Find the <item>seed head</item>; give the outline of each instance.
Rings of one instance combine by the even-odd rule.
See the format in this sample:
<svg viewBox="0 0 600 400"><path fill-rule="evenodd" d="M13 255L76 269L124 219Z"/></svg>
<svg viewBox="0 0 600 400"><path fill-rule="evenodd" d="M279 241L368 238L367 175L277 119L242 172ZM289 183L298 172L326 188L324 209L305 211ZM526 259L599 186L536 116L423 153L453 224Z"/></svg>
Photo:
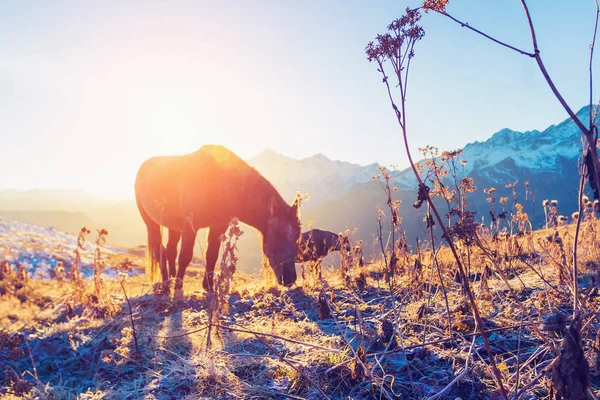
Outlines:
<svg viewBox="0 0 600 400"><path fill-rule="evenodd" d="M579 212L575 212L572 214L572 218L575 222L576 221L579 219Z"/></svg>

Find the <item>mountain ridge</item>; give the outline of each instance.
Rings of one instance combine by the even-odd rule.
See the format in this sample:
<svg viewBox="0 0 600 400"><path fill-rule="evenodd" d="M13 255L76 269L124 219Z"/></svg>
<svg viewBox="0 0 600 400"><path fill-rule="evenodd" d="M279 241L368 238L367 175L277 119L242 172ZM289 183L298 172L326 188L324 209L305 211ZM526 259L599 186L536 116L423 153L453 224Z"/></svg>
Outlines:
<svg viewBox="0 0 600 400"><path fill-rule="evenodd" d="M543 129L520 132L505 128L491 135L487 140L472 142L466 145L459 157L467 161L465 168L457 171L473 178L477 190L469 196L469 207L477 212L478 219L488 216L489 208L483 189L495 186L497 198L512 197L512 191L504 185L518 181L518 201L523 204L535 229L543 224L542 200L548 198L560 200L560 214L569 215L575 210L579 180L577 158L581 155L580 132L569 118ZM330 159L321 153L298 160L267 149L247 161L271 181L290 204L298 192L309 194L310 200L302 203L301 211L304 231L308 221L313 221L313 227L337 232L357 228L355 238L372 243L375 231L378 206L385 206L387 198L373 177L380 174L378 163L363 165ZM74 191L76 197L66 196L70 191L34 190L30 191L0 190L0 209L6 212L27 211L71 211L84 213L86 218L111 232L109 242L119 245L135 246L146 242L146 231L133 201L103 201L96 196ZM394 193L394 200L401 200L400 209L404 227L411 244L418 237L425 238L421 215L412 208L416 195L416 180L410 168L392 171L394 182L400 189ZM256 235L244 235L245 243L240 243L241 252L258 252L259 246ZM55 213L54 225L72 229ZM587 120L589 110L587 106L578 111L577 115L583 120ZM252 256L245 259L258 265L259 257ZM47 218L39 222L49 226L53 221ZM30 213L27 222L34 222L35 213ZM524 184L527 180L529 184L526 194Z"/></svg>

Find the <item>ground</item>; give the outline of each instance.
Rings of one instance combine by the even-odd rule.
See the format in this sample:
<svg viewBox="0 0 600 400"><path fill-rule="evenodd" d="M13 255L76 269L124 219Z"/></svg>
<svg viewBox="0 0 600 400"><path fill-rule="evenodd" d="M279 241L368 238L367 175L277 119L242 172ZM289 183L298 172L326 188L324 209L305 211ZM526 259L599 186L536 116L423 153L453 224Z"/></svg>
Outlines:
<svg viewBox="0 0 600 400"><path fill-rule="evenodd" d="M0 392L6 397L108 399L171 398L275 399L279 398L332 399L402 398L493 399L501 397L490 368L490 360L481 335L476 332L471 307L453 273L446 249L438 254L444 286L440 285L430 252L408 258L390 286L382 262L353 265L345 276L338 266L324 267L322 280L309 276L290 289L274 285L262 271L253 276L236 271L229 295L222 296L226 305L211 308L212 300L201 288L202 268L192 265L185 279L184 292L171 297L157 296L143 273L104 279L98 292L92 279L85 279L83 290L75 290L72 281L21 279L15 270L5 274L0 282L0 359L2 363ZM527 240L535 244L535 250L487 272L475 253L468 277L484 322L494 359L507 391L520 391L521 399L547 398L551 395L550 368L564 331L560 326L562 319L568 320L572 307L567 285L559 286L559 270L548 261L554 250L542 253L546 232L539 232L531 239L514 239L525 248ZM594 342L598 328L588 312L582 332L584 347L591 368L592 388L597 393L598 384ZM594 284L595 266L587 262L579 280L588 310L597 309L598 299ZM144 262L137 250L128 255L136 269ZM449 330L445 293L452 323ZM582 246L582 257L593 249Z"/></svg>

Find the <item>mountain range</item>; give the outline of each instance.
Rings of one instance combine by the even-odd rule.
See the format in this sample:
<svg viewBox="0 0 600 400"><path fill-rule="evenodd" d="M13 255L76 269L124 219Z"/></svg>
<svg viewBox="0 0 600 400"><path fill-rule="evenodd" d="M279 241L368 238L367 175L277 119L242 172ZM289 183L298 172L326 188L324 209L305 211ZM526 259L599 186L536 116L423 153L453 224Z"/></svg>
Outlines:
<svg viewBox="0 0 600 400"><path fill-rule="evenodd" d="M497 199L505 196L511 198L511 190L504 186L517 181L517 200L523 204L534 226L539 228L545 222L541 203L543 199L559 200L559 213L569 216L576 208L579 182L578 163L582 148L579 130L569 119L542 130L522 132L504 129L492 135L488 140L470 143L463 148L459 158L467 161L466 166L460 168L460 175L473 177L477 190L469 196L469 207L477 212L478 218L488 218L489 206L483 189L495 187ZM302 203L301 211L304 231L308 221L313 221L313 227L335 231L354 230L354 240L365 240L365 250L374 249L374 235L377 229L378 206L385 206L386 198L379 183L372 178L379 174L379 165L375 163L363 166L342 161L331 160L321 154L298 160L267 149L247 161L275 185L285 199L291 203L298 192L309 195L310 199ZM0 191L0 215L76 233L83 225L96 229L105 228L109 230L109 243L121 246L135 246L145 243L145 228L140 218L134 201L107 201L92 195L75 191L45 191L39 190L17 191L10 189ZM417 183L411 168L393 171L394 184L399 186L394 199L401 200L400 210L409 243L414 245L415 241L426 237L422 222L423 212L412 207L417 195ZM240 257L242 264L260 265L260 249L257 236L247 229L248 233L240 244ZM588 121L589 109L586 105L577 114L582 121ZM524 182L530 183L526 194Z"/></svg>

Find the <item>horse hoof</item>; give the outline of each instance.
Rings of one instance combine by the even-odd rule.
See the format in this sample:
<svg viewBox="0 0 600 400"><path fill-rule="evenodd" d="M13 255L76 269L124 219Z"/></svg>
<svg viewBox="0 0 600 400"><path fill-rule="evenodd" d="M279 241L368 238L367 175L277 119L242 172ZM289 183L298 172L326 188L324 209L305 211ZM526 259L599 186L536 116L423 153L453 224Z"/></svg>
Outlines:
<svg viewBox="0 0 600 400"><path fill-rule="evenodd" d="M153 290L155 295L161 297L168 296L166 297L170 296L170 289L168 283L168 282L164 283L158 283L154 285Z"/></svg>
<svg viewBox="0 0 600 400"><path fill-rule="evenodd" d="M178 301L182 301L184 300L183 289L181 288L177 288L177 286L174 290L174 300Z"/></svg>
<svg viewBox="0 0 600 400"><path fill-rule="evenodd" d="M176 279L175 284L175 290L183 291L183 280L181 279Z"/></svg>

